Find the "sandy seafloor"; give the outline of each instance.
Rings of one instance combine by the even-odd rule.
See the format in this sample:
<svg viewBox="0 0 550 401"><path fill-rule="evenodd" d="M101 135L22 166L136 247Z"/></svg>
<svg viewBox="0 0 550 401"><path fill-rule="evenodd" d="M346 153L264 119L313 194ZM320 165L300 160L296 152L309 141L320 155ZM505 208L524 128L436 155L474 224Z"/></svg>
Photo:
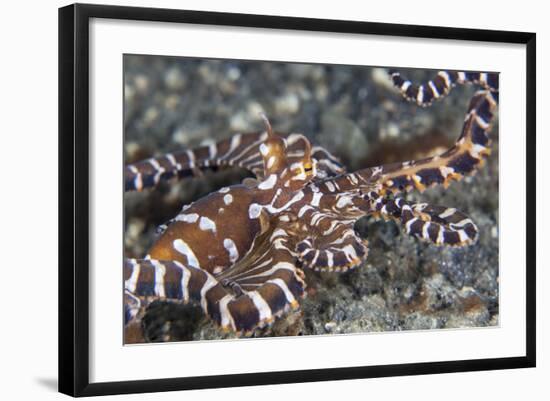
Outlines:
<svg viewBox="0 0 550 401"><path fill-rule="evenodd" d="M132 162L148 157L197 146L206 140L222 139L238 132L253 132L265 129L258 112L267 114L276 132L300 132L337 155L351 170L389 162L415 159L440 152L451 146L459 135L469 99L476 90L472 85L456 87L448 97L426 109L404 101L391 84L384 68L195 59L126 55L124 68L125 144L125 162ZM443 329L494 326L499 324L498 122L492 130L493 150L485 166L474 177L468 177L446 189L439 187L403 195L406 199L457 208L471 217L480 229L479 240L474 246L460 248L438 247L405 235L396 223L380 221L367 217L357 223L356 230L369 241L369 257L362 266L345 274L319 274L307 271L307 295L299 312L278 320L272 328L257 331L254 336L311 335L410 330ZM155 228L178 213L182 206L223 186L237 183L246 175L241 170L213 173L180 182L172 181L154 190L126 194L124 198L125 222L125 253L131 257L144 257L155 236ZM202 314L199 306L154 302L149 308L144 321L146 337L149 341L172 341L229 338L234 334L223 334ZM433 71L400 70L413 79L425 79L434 75Z"/></svg>

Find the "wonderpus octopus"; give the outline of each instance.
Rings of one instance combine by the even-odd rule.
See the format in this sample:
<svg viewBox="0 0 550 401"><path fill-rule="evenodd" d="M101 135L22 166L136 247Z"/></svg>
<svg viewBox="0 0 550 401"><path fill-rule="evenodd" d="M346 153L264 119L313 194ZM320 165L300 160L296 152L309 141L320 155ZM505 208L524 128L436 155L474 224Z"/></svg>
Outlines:
<svg viewBox="0 0 550 401"><path fill-rule="evenodd" d="M248 170L256 177L246 179L240 184L222 188L182 208L181 212L160 228L158 237L143 259L124 260L125 327L140 327L144 309L153 300L172 300L185 303L193 301L223 330L249 335L256 329L270 324L289 311L299 308L306 286L304 270L341 273L360 266L368 256L368 241L355 232L354 225L359 218L368 215L395 220L407 234L436 245L465 246L477 242L478 230L473 220L454 208L409 202L397 196L401 192L442 185L446 188L450 182L474 173L490 152L489 134L498 98L498 74L441 71L430 81L417 86L394 71L390 71L391 80L407 100L426 106L446 95L455 84L472 83L480 88L471 98L460 135L453 147L436 156L410 161L382 165L348 172L338 159L322 147L312 145L306 137L298 134L280 135L273 131L267 118L262 115L266 128L265 132L236 135L211 145L149 159L125 166L125 191L140 191L154 187L162 181L190 176L202 169L237 166Z"/></svg>

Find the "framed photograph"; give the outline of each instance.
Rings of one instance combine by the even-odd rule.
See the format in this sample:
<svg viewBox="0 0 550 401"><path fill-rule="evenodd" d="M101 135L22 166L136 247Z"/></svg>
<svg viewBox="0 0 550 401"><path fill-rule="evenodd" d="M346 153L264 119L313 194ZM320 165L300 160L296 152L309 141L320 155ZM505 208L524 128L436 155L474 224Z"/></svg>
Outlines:
<svg viewBox="0 0 550 401"><path fill-rule="evenodd" d="M535 34L528 33L175 10L77 4L59 9L59 139L60 143L59 388L64 394L83 396L528 367L535 366Z"/></svg>

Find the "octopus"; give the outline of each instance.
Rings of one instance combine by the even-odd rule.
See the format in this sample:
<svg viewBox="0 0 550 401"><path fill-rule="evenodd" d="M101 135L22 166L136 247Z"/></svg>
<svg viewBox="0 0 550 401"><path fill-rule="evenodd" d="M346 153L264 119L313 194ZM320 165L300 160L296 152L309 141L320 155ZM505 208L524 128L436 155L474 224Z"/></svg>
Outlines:
<svg viewBox="0 0 550 401"><path fill-rule="evenodd" d="M404 78L399 72L391 70L390 77L405 99L424 107L444 97L457 84L472 83L478 87L469 104L460 135L452 147L438 155L415 160L380 165L349 172L338 158L322 147L311 143L306 136L299 134L284 135L274 132L266 116L262 115L266 130L257 133L239 134L210 145L154 157L125 166L125 191L141 191L153 188L165 181L193 176L200 170L227 167L238 167L248 170L253 176L236 185L221 188L182 208L178 214L159 228L157 238L143 259L127 258L124 262L124 317L126 330L141 330L145 308L155 299L184 303L194 302L223 331L248 336L260 328L272 325L278 318L298 309L307 287L306 270L339 274L361 266L368 257L369 247L368 240L359 236L353 227L359 218L369 216L397 222L406 234L438 246L464 247L476 243L479 234L475 222L456 208L406 201L399 193L439 186L447 188L449 184L475 172L490 154L490 133L498 98L498 73L441 71L428 82L416 84Z"/></svg>

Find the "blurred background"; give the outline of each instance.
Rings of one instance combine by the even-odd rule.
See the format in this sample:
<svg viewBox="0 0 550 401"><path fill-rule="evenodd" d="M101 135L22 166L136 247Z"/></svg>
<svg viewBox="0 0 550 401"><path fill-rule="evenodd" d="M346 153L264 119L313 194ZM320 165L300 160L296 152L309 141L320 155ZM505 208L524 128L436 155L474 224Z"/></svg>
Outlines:
<svg viewBox="0 0 550 401"><path fill-rule="evenodd" d="M229 137L233 134L264 130L259 112L267 114L276 132L299 132L331 151L351 170L390 162L416 159L439 153L450 147L459 136L468 102L476 89L471 85L456 87L449 96L428 108L421 108L404 100L391 83L386 68L376 67L286 63L264 61L216 60L140 55L124 55L124 116L125 162L129 163L168 152L195 147L205 142ZM364 218L357 223L356 230L371 243L369 257L364 266L343 275L307 273L308 293L301 311L256 334L260 336L330 334L383 331L477 327L498 325L498 126L497 122L492 130L493 152L485 167L475 175L445 189L440 187L405 195L407 199L457 208L471 217L481 231L477 245L465 248L447 248L428 245L403 234L395 223ZM207 174L201 178L163 184L158 189L125 194L125 250L128 257L143 257L154 239L156 227L176 215L182 206L222 186L237 183L246 176L246 172L234 170ZM172 341L226 338L202 314L199 307L155 302L150 307L145 320L147 339L151 341ZM409 80L422 81L434 77L435 71L399 69Z"/></svg>

